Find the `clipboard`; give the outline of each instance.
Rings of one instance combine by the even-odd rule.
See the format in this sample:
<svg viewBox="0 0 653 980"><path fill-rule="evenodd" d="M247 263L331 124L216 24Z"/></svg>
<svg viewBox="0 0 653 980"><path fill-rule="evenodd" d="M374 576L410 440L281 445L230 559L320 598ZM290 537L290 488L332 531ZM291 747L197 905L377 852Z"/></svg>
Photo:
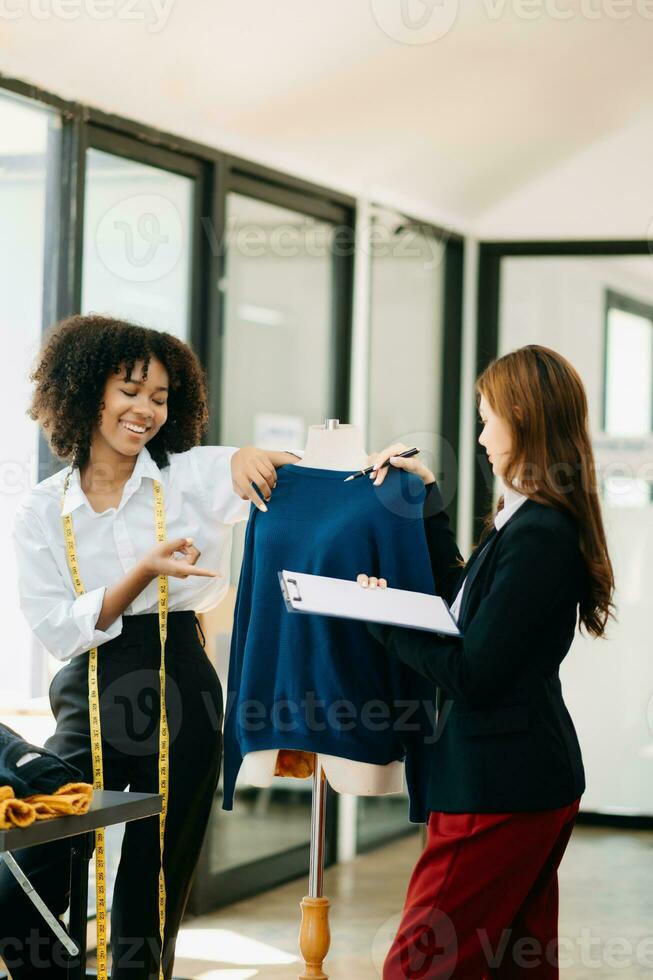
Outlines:
<svg viewBox="0 0 653 980"><path fill-rule="evenodd" d="M439 596L390 588L382 589L364 589L354 581L283 570L278 572L281 590L288 611L294 613L320 615L414 628L451 637L463 637L446 601Z"/></svg>

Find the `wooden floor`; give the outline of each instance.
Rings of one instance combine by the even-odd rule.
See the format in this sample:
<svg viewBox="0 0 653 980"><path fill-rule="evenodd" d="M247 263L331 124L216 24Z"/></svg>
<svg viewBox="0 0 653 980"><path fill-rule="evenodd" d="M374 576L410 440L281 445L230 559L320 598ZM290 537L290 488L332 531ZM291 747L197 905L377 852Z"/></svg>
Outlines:
<svg viewBox="0 0 653 980"><path fill-rule="evenodd" d="M577 825L560 870L560 931L564 959L560 977L570 980L610 980L653 976L653 831L625 831ZM300 972L297 944L301 901L306 883L297 881L209 916L187 921L179 938L175 976L198 980L294 980ZM332 901L332 943L326 971L332 980L379 980L381 964L397 924L410 871L420 851L417 835L327 871L324 892Z"/></svg>
<svg viewBox="0 0 653 980"><path fill-rule="evenodd" d="M561 980L637 980L653 977L653 832L610 829L577 825L560 870L560 932L563 954ZM199 980L295 980L301 970L297 945L301 902L306 882L297 881L207 916L186 920L179 937L175 977ZM378 980L384 956L397 925L410 872L421 848L416 835L329 870L325 877L325 892L332 901L332 946L325 969L331 980Z"/></svg>

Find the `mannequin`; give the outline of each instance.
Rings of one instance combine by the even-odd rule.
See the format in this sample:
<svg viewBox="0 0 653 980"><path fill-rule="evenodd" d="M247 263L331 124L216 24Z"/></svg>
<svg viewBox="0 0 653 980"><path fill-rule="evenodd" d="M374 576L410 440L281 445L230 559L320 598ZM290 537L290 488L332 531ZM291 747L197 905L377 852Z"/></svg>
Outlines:
<svg viewBox="0 0 653 980"><path fill-rule="evenodd" d="M360 796L400 794L403 789L404 763L397 761L384 765L375 765L330 755L271 750L251 751L243 757L242 778L248 784L262 788L270 787L275 775L287 775L303 778L313 775L314 768L319 772L323 769L326 779L336 792ZM324 424L310 426L304 455L297 465L320 469L340 470L347 472L365 468L368 464L368 455L364 448L360 429L352 425L340 425L338 420L328 419Z"/></svg>
<svg viewBox="0 0 653 980"><path fill-rule="evenodd" d="M420 479L399 471L377 488L361 480L345 485L344 476L369 465L359 428L328 419L323 426L311 426L303 459L280 471L276 518L254 513L248 525L234 620L228 688L231 710L226 714L223 809L232 810L236 780L268 789L275 776L313 777L309 893L303 900L300 947L306 967L299 980L327 980L322 966L329 947L329 900L323 896L327 783L338 792L358 796L402 793L406 773L412 822L424 822L425 789L421 757L430 748L425 737L431 730L426 705L434 706L435 690L420 675L388 661L360 624L314 617L288 617L278 586L278 570L284 566L339 577L354 575L358 564L383 566L403 587L428 592L433 589L432 570L423 529L424 488ZM380 726L364 723L342 728L335 723L314 725L316 717L296 712L319 690L322 708L347 696L355 714L370 704L386 705L389 713ZM401 712L407 705L414 708L412 723L402 728ZM250 718L247 711L253 704L258 716Z"/></svg>

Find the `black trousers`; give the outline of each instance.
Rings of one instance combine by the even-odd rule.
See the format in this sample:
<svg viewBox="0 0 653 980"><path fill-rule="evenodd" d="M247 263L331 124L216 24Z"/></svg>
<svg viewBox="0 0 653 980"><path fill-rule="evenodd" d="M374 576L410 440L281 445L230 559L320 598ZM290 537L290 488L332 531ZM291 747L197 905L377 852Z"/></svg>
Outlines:
<svg viewBox="0 0 653 980"><path fill-rule="evenodd" d="M166 652L166 696L169 733L169 798L164 845L164 866L167 894L164 966L166 980L172 976L175 945L221 770L223 703L220 683L198 637L193 611L169 613ZM98 649L98 680L102 728L105 789L158 793L159 674L160 650L157 614L124 617L122 634ZM158 910L159 820L157 816L126 824L111 913L112 980L157 980L160 949ZM0 870L0 951L14 980L39 977L57 980L66 976L68 956L2 863ZM74 658L55 675L49 694L57 730L45 745L80 768L86 781L93 782L88 710L88 653ZM16 851L16 858L49 908L59 916L68 908L70 840Z"/></svg>

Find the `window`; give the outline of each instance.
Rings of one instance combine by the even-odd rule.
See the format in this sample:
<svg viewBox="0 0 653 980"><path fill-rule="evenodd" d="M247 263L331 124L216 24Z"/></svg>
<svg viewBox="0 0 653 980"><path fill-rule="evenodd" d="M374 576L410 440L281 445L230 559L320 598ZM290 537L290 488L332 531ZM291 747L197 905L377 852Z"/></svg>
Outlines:
<svg viewBox="0 0 653 980"><path fill-rule="evenodd" d="M443 386L455 384L447 374L444 360L446 243L433 230L375 207L370 228L370 349L369 360L368 445L371 452L398 441L421 448L425 463L434 470L445 495L448 488L442 477L445 434L443 423ZM415 829L409 822L407 794L357 798L357 848L361 851Z"/></svg>
<svg viewBox="0 0 653 980"><path fill-rule="evenodd" d="M193 208L193 179L111 153L92 148L87 153L86 168L82 296L82 311L112 314L167 331L187 341L190 327Z"/></svg>
<svg viewBox="0 0 653 980"><path fill-rule="evenodd" d="M606 301L605 387L604 392L604 429L607 436L634 437L648 436L653 430L653 307L608 291Z"/></svg>
<svg viewBox="0 0 653 980"><path fill-rule="evenodd" d="M342 299L335 236L350 216L344 210L316 208L314 202L267 187L268 200L231 189L226 197L225 274L221 281L224 298L220 424L220 442L231 445L253 444L273 449L304 449L309 425L319 424L339 412L337 392L348 384L347 358L340 356L342 337L338 298ZM252 788L242 776L236 790L233 815L225 814L218 805L213 810L205 853L209 859L200 867L198 895L211 895L211 903L224 903L308 870L312 780L276 777L269 789ZM215 614L207 617L207 647L215 650L217 671L226 692L232 616L242 560L245 525L235 527L230 592ZM328 807L327 862L333 833L334 808Z"/></svg>
<svg viewBox="0 0 653 980"><path fill-rule="evenodd" d="M15 512L20 500L37 479L38 427L26 417L31 388L28 376L41 342L46 276L53 264L45 249L46 238L56 222L56 209L52 200L50 179L58 164L60 121L56 113L14 95L0 91L0 127L3 135L0 165L0 333L4 362L12 367L5 375L0 394L0 410L5 421L0 456L0 535L5 544L2 580L3 604L3 647L14 654L0 658L0 690L6 707L21 707L26 700L45 692L47 685L46 654L31 634L19 608L11 536Z"/></svg>

